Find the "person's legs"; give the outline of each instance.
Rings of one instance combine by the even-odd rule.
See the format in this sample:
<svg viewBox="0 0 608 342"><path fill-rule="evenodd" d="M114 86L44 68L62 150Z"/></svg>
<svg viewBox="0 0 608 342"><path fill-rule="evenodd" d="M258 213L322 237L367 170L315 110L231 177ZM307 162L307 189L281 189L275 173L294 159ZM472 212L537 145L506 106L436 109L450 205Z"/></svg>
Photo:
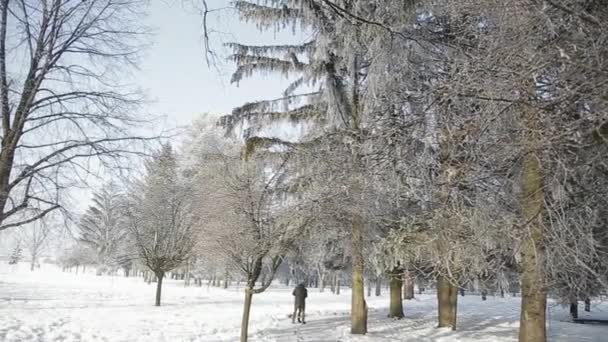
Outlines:
<svg viewBox="0 0 608 342"><path fill-rule="evenodd" d="M302 305L301 308L302 323L304 324L306 323L305 320L305 305Z"/></svg>
<svg viewBox="0 0 608 342"><path fill-rule="evenodd" d="M294 310L292 316L292 323L295 323L298 307L297 304L294 304Z"/></svg>

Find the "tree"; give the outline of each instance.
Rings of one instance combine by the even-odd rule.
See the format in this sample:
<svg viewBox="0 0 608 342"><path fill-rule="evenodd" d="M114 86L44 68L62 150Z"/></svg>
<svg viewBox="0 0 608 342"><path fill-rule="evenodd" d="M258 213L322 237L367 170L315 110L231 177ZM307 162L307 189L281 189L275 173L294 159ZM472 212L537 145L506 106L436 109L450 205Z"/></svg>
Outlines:
<svg viewBox="0 0 608 342"><path fill-rule="evenodd" d="M52 222L48 222L48 216L46 219L42 219L29 224L29 227L25 227L21 232L21 239L25 244L31 258L30 269L32 272L38 263L38 259L45 249L53 232L56 227Z"/></svg>
<svg viewBox="0 0 608 342"><path fill-rule="evenodd" d="M478 279L486 285L519 270L523 294L519 339L523 342L546 340L545 315L547 295L551 289L569 302L605 286L607 236L601 227L606 224L604 166L597 156L605 156L608 137L606 62L597 56L605 55L607 9L599 0L485 1L297 0L286 2L264 1L236 1L242 19L255 22L261 30L300 27L312 32L307 43L298 45L252 46L231 43L237 68L232 80L237 81L255 72L276 72L297 78L278 101L260 101L239 107L221 121L231 130L242 128L243 138L267 148L297 147L305 161L298 175L306 193L321 191L314 186L325 187L330 209L339 222L352 227L353 287L352 333L365 333L364 301L358 295L362 264L357 253L374 228L392 227L378 237L393 245L388 251L389 264L415 265L425 277L438 280L438 325L456 328L457 287ZM264 135L263 126L282 122L307 123L308 134L296 142ZM293 95L304 83L318 88L311 94Z"/></svg>
<svg viewBox="0 0 608 342"><path fill-rule="evenodd" d="M251 46L235 43L228 44L235 52L232 58L238 66L231 80L237 82L255 72L276 72L296 78L279 100L250 103L234 110L232 115L223 118L222 123L230 129L245 123L248 127L245 138L263 141L268 145L285 145L277 136L261 140L260 130L270 122L290 121L295 122L323 122L312 136L319 138L327 134L341 135L343 139L341 143L346 163L343 168L348 171L348 191L343 191L350 206L343 214L343 224L349 225L352 259L352 284L351 333L364 335L367 331L367 308L364 295L364 262L363 251L366 232L365 221L362 214L364 206L364 179L362 153L362 110L360 73L365 63L361 58L361 53L355 49L341 49L348 45L356 45L356 39L350 40L356 33L343 37L335 33L341 25L346 25L358 32L357 28L346 21L340 21L331 2L321 2L305 0L298 0L287 3L236 1L235 6L244 20L255 22L262 31L270 28L281 29L298 25L314 33L310 41L300 45ZM295 94L305 84L315 84L320 83L319 89L311 93ZM313 149L328 141L320 139L309 145ZM287 111L277 111L279 103L287 104Z"/></svg>
<svg viewBox="0 0 608 342"><path fill-rule="evenodd" d="M288 251L292 249L297 238L301 236L310 219L301 203L293 205L289 199L284 200L280 190L286 179L286 156L278 157L277 163L269 163L253 156L244 161L234 156L220 157L217 153L212 160L207 159L200 167L198 176L202 192L200 205L201 219L205 223L204 236L211 246L211 250L223 255L225 260L245 277L245 297L241 330L241 342L247 341L249 318L253 295L264 292L271 284L279 267Z"/></svg>
<svg viewBox="0 0 608 342"><path fill-rule="evenodd" d="M196 209L203 238L199 244L202 256L215 264L240 273L245 281L245 297L241 329L241 341L247 341L249 318L253 296L266 290L272 282L285 257L294 247L297 239L304 234L311 217L309 201L299 198L290 189L293 174L291 152L287 149L270 152L251 150L245 147L242 152L238 141L223 137L215 124L203 119L196 121L186 144L187 172L196 184Z"/></svg>
<svg viewBox="0 0 608 342"><path fill-rule="evenodd" d="M127 231L125 213L125 200L124 195L119 189L117 184L113 182L109 182L104 185L101 190L94 193L92 198L93 203L82 216L78 225L80 234L78 240L92 248L97 253L98 275L104 269L113 266L119 256L119 250L121 246L125 241Z"/></svg>
<svg viewBox="0 0 608 342"><path fill-rule="evenodd" d="M127 155L138 152L138 145L148 139L131 134L129 126L144 123L135 114L143 97L121 82L135 64L145 38L145 28L135 19L144 7L144 1L137 0L117 1L112 0L90 1L75 1L1 0L0 5L0 115L2 119L0 155L0 231L35 221L62 207L65 190L80 182L79 177L86 173L97 175L87 164L91 163L114 171L124 169L128 164Z"/></svg>
<svg viewBox="0 0 608 342"><path fill-rule="evenodd" d="M83 266L94 264L96 260L95 257L95 252L88 247L84 245L80 244L75 244L63 250L59 257L59 262L64 268L69 268L76 267L76 273L78 273L78 268L81 264Z"/></svg>
<svg viewBox="0 0 608 342"><path fill-rule="evenodd" d="M157 284L155 305L160 307L162 285L163 279L166 273L183 264L191 255L196 240L195 217L192 205L192 190L184 179L180 176L175 153L170 145L166 144L146 162L145 175L140 179L135 181L129 194L127 214L128 228L136 247L139 258L155 275L157 279Z"/></svg>
<svg viewBox="0 0 608 342"><path fill-rule="evenodd" d="M11 265L18 264L22 257L22 252L23 250L21 246L21 241L17 240L15 245L13 248L9 257L8 264Z"/></svg>

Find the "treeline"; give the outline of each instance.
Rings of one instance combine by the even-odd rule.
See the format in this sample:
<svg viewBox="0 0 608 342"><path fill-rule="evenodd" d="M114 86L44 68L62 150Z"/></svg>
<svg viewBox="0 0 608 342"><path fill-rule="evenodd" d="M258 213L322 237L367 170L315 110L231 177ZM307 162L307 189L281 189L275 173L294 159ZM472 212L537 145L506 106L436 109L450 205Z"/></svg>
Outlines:
<svg viewBox="0 0 608 342"><path fill-rule="evenodd" d="M241 340L247 341L247 324L253 296L266 290L277 277L313 282L321 288L332 283L336 292L342 280L352 288L351 333L364 334L368 331L365 286L386 277L391 292L390 316L407 317L402 305L403 295L411 297L414 283L438 289L438 326L456 328L458 292L465 288L477 289L482 295L512 293L522 295L519 341L546 341L546 309L548 296L573 306L606 290L608 283L607 187L608 117L607 9L600 0L428 1L356 0L264 0L233 2L240 18L264 31L301 29L309 39L301 44L253 46L236 42L228 44L236 67L233 83L257 73L278 73L293 81L279 99L244 104L219 120L220 130L208 119L194 123L178 154L167 144L147 163L144 174L129 184L118 202L124 235L112 233L122 243L85 241L88 222L110 222L90 209L83 219L81 240L94 247L100 264L112 259L103 253L128 248L114 255L130 255L158 279L157 306L164 276L178 266L244 282L245 302Z"/></svg>
<svg viewBox="0 0 608 342"><path fill-rule="evenodd" d="M273 164L266 169L285 171L273 185L275 196L297 213L315 218L306 222L304 242L291 249L306 259L305 264L348 268L352 275L352 334L367 333L367 310L364 298L364 279L388 273L397 288L404 272L433 280L438 290L439 326L456 327L457 290L474 282L486 292L521 287L522 305L519 341L545 341L547 296L572 304L605 291L608 243L606 200L606 157L608 153L607 75L606 51L608 8L598 0L505 1L271 0L233 2L241 19L264 31L301 30L309 39L299 44L255 46L235 42L228 44L236 67L233 83L255 74L279 74L293 80L280 99L247 103L219 121L228 132L245 140L244 158ZM276 128L301 131L297 139L285 139Z"/></svg>

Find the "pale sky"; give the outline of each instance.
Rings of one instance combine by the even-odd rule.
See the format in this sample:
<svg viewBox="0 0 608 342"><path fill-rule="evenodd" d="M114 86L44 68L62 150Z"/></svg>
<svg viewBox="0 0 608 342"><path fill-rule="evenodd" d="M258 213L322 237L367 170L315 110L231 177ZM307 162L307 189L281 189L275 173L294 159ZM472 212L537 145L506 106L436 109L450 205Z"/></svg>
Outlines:
<svg viewBox="0 0 608 342"><path fill-rule="evenodd" d="M192 5L184 4L185 0L152 0L147 20L148 24L156 29L156 33L152 38L153 44L140 66L141 70L135 76L135 80L147 93L154 102L149 107L150 113L167 115L167 126L186 125L201 113L224 114L230 113L231 109L248 101L277 98L288 83L287 80L274 76L262 76L240 82L239 86L230 83L230 73L236 69L229 61L221 60L220 71L206 66L202 41L202 17ZM211 39L214 49L224 53L224 58L228 52L222 48L222 42L233 41L244 42L248 44L278 44L304 41L305 37L284 33L276 35L272 33L261 33L252 25L240 23L231 11L210 13L210 27L228 34L213 34ZM209 7L216 8L227 6L228 0L209 0Z"/></svg>

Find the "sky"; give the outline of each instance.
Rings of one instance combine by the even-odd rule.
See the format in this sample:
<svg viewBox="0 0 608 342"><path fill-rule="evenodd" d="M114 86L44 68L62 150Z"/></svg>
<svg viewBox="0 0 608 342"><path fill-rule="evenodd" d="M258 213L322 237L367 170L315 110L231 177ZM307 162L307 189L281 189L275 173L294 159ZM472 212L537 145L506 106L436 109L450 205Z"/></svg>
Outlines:
<svg viewBox="0 0 608 342"><path fill-rule="evenodd" d="M235 66L222 58L217 68L207 66L202 41L202 16L193 4L183 0L152 0L150 3L149 16L145 21L156 30L152 40L153 44L143 59L139 71L135 75L135 81L147 94L153 102L146 108L151 114L166 115L164 124L170 127L174 125L186 125L202 113L207 113L220 115L229 113L235 107L250 101L277 98L288 83L287 80L274 76L262 76L240 82L239 86L230 83L231 72L235 70ZM302 42L306 37L286 33L278 34L260 32L252 25L239 22L237 17L229 10L210 13L210 28L223 34L214 33L210 36L212 48L227 57L229 51L223 48L223 42L236 41L251 44L272 44ZM208 0L209 8L218 8L227 6L228 0ZM195 4L197 0L189 0Z"/></svg>

